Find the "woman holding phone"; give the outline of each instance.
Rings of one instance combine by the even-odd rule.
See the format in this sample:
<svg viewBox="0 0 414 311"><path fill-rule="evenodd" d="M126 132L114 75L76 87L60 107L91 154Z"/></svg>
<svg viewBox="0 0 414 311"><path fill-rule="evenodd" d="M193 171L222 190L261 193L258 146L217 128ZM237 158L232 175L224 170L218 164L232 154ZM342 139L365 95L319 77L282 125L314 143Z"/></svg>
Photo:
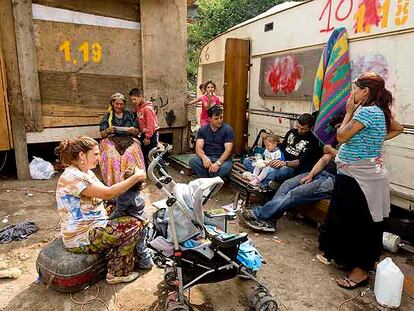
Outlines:
<svg viewBox="0 0 414 311"><path fill-rule="evenodd" d="M389 216L390 208L390 197L388 173L383 164L382 151L384 141L395 137L403 132L403 127L395 118L391 111L392 103L392 93L385 88L384 78L375 73L368 72L362 74L352 85L352 90L346 105L346 115L340 127L337 131L337 142L342 143L336 158L338 172L324 229L320 237L320 249L325 252L325 257L344 267L350 273L336 280L339 286L348 289L353 289L367 284L369 271L373 269L375 262L379 259L382 248L383 219Z"/></svg>

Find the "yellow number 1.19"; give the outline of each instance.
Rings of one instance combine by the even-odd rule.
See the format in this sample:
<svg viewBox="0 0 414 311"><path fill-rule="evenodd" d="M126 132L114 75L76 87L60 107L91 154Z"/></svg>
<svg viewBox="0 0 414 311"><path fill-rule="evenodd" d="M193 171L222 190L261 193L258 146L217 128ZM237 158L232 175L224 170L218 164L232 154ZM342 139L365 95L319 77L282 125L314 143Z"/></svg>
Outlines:
<svg viewBox="0 0 414 311"><path fill-rule="evenodd" d="M89 62L89 46L88 42L84 41L86 42L83 42L79 48L79 51L83 53L83 60L85 63Z"/></svg>
<svg viewBox="0 0 414 311"><path fill-rule="evenodd" d="M89 62L90 56L90 52L92 55L92 61L95 63L100 63L102 58L102 47L98 42L94 42L91 46L91 51L89 51L89 43L85 40L79 47L79 52L81 52L83 61L85 63ZM65 40L59 47L59 50L64 52L64 57L66 62L70 62L71 60L71 45L69 40ZM73 59L73 64L77 64L77 59L76 55L74 61Z"/></svg>
<svg viewBox="0 0 414 311"><path fill-rule="evenodd" d="M64 51L65 61L68 62L71 60L70 45L70 44L69 40L65 40L60 46L60 51Z"/></svg>

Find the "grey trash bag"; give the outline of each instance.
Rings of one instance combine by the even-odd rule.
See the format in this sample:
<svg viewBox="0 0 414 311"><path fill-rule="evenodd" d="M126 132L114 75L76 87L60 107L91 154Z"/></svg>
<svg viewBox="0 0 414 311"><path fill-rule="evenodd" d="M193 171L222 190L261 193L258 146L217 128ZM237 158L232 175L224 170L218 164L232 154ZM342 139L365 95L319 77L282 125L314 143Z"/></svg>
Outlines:
<svg viewBox="0 0 414 311"><path fill-rule="evenodd" d="M32 161L30 162L29 167L31 179L43 180L46 179L51 179L55 173L54 167L51 163L46 161L41 158L37 157L34 156Z"/></svg>

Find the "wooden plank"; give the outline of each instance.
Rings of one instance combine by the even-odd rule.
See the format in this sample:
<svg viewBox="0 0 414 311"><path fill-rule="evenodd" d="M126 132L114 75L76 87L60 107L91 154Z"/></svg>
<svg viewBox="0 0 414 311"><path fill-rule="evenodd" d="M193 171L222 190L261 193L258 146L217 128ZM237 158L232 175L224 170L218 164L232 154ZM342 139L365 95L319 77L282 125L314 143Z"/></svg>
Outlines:
<svg viewBox="0 0 414 311"><path fill-rule="evenodd" d="M21 92L19 70L17 56L12 5L11 0L0 0L0 30L5 68L6 66L7 86L7 92L9 97L11 125L12 127L13 145L15 153L15 157L18 179L21 180L28 180L30 177L28 162L26 135L24 125L24 114L22 96Z"/></svg>
<svg viewBox="0 0 414 311"><path fill-rule="evenodd" d="M106 108L102 104L96 107L88 105L86 110L83 105L78 104L66 103L57 104L43 103L42 106L42 116L61 117L65 117L69 116L74 117L102 117L106 112Z"/></svg>
<svg viewBox="0 0 414 311"><path fill-rule="evenodd" d="M139 4L139 0L79 0L75 1L71 0L33 0L33 3L38 4L65 9L86 13L99 15L116 18L139 22L140 20Z"/></svg>
<svg viewBox="0 0 414 311"><path fill-rule="evenodd" d="M58 22L52 21L34 20L35 32L39 71L83 73L118 76L142 77L141 42L141 31L137 30L114 28Z"/></svg>
<svg viewBox="0 0 414 311"><path fill-rule="evenodd" d="M161 128L168 127L165 116L167 111L173 111L176 119L171 127L183 127L187 125L187 117L185 105L187 90L187 75L186 71L187 57L187 4L186 0L141 0L141 24L142 46L143 87L146 99L153 98L155 107L161 107L158 116L159 124ZM163 18L154 18L159 15Z"/></svg>
<svg viewBox="0 0 414 311"><path fill-rule="evenodd" d="M125 93L126 97L130 89L134 87L141 87L143 81L138 77L130 77L110 76L76 73L40 72L39 75L42 98L42 113L45 127L83 125L88 125L99 124L102 117L106 112L111 94L115 92ZM127 108L131 109L131 105L127 105ZM75 119L79 117L78 121Z"/></svg>
<svg viewBox="0 0 414 311"><path fill-rule="evenodd" d="M25 118L26 131L41 131L43 128L41 114L41 101L38 76L37 63L37 56L34 39L32 12L32 5L31 0L12 0L15 32L18 60L20 75L20 80Z"/></svg>
<svg viewBox="0 0 414 311"><path fill-rule="evenodd" d="M414 299L414 283L413 279L407 276L405 276L404 280L403 289L404 293L406 293L410 298Z"/></svg>
<svg viewBox="0 0 414 311"><path fill-rule="evenodd" d="M186 127L182 128L173 128L172 132L173 136L173 147L172 154L178 154L185 153L188 149L188 129L189 128Z"/></svg>
<svg viewBox="0 0 414 311"><path fill-rule="evenodd" d="M67 126L75 126L94 125L99 124L102 118L102 116L89 117L77 116L66 116L62 117L50 116L43 116L43 121L45 129L46 128L58 127Z"/></svg>
<svg viewBox="0 0 414 311"><path fill-rule="evenodd" d="M329 206L330 202L330 201L326 199L314 203L303 205L297 207L298 211L304 216L311 219L320 224L324 223Z"/></svg>
<svg viewBox="0 0 414 311"><path fill-rule="evenodd" d="M247 104L248 74L250 66L250 41L248 40L230 38L226 40L225 55L224 86L224 121L233 127L235 137L234 138L233 154L240 154L245 153L247 140L247 122L246 118Z"/></svg>
<svg viewBox="0 0 414 311"><path fill-rule="evenodd" d="M36 143L52 142L56 141L60 141L64 139L68 139L84 135L87 136L98 139L100 138L99 127L95 125L95 126L68 127L60 128L46 128L41 132L27 132L27 143L31 144Z"/></svg>
<svg viewBox="0 0 414 311"><path fill-rule="evenodd" d="M7 90L4 61L2 55L1 42L0 38L0 151L11 150L11 128L9 114L9 109L7 95Z"/></svg>

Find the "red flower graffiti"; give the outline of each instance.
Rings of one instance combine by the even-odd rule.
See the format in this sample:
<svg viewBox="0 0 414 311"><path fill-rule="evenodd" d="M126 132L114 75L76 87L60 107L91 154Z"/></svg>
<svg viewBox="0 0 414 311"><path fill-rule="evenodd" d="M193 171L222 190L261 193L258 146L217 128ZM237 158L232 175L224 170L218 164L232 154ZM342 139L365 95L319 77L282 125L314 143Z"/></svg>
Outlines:
<svg viewBox="0 0 414 311"><path fill-rule="evenodd" d="M361 0L358 7L359 11L364 5L365 7L365 13L363 19L363 29L367 29L371 25L379 26L378 25L380 22L382 17L378 14L380 10L380 5L379 0ZM355 31L357 31L357 26L355 23L354 29L355 27Z"/></svg>
<svg viewBox="0 0 414 311"><path fill-rule="evenodd" d="M303 76L304 71L303 66L299 65L296 59L292 56L288 55L275 59L274 65L270 65L268 70L266 74L266 79L268 83L271 87L274 93L276 94L280 91L286 94L290 94L294 91L297 91L301 83Z"/></svg>

